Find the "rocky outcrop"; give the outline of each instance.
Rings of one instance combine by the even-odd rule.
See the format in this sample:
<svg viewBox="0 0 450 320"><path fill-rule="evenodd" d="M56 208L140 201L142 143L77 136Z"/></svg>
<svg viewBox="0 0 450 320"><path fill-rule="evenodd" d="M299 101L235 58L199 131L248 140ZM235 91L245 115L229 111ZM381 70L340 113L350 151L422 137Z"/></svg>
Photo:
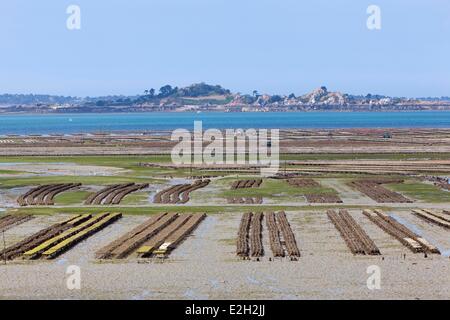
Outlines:
<svg viewBox="0 0 450 320"><path fill-rule="evenodd" d="M342 93L338 92L328 92L326 87L322 86L305 95L300 98L304 104L313 105L344 105L348 103L347 99Z"/></svg>

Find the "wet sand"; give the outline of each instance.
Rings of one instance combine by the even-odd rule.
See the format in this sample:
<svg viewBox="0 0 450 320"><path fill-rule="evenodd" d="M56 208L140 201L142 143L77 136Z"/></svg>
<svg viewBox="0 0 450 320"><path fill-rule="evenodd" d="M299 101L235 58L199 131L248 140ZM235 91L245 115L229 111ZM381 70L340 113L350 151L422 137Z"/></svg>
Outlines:
<svg viewBox="0 0 450 320"><path fill-rule="evenodd" d="M371 222L356 209L350 212L380 248L382 256L353 256L348 249L337 231L328 219L324 211L308 211L288 212L288 218L295 234L302 256L297 262L284 259L268 260L271 256L267 231L264 224L263 240L266 254L259 262L238 260L235 255L235 240L241 213L232 213L209 215L188 239L165 260L154 259L142 260L132 257L124 261L112 261L100 262L94 258L95 251L144 221L146 216L127 216L88 239L53 261L37 261L13 262L0 266L0 299L50 299L287 299L450 299L450 258L438 255L431 255L426 258L421 254L414 254ZM447 254L450 247L449 230L435 226L399 209L393 213L422 232L425 237ZM66 268L70 265L78 265L81 269L81 290L68 290L66 284ZM367 288L367 266L376 265L381 268L381 290L371 290ZM32 221L9 230L7 237L18 239L34 232L41 227ZM56 219L50 216L38 218L43 227L47 219Z"/></svg>

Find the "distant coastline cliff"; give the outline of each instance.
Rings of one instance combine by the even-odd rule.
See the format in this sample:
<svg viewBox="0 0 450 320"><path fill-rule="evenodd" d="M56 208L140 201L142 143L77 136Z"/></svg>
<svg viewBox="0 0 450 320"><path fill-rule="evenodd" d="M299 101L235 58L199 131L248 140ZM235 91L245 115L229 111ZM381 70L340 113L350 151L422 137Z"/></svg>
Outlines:
<svg viewBox="0 0 450 320"><path fill-rule="evenodd" d="M182 112L209 111L236 112L302 111L400 111L423 110L450 110L450 97L432 98L403 98L369 94L365 95L351 95L338 92L331 92L325 87L318 88L309 93L298 96L294 94L286 95L276 95L260 94L255 90L250 94L233 93L219 85L210 85L203 83L198 83L183 88L173 87L169 85L163 86L157 92L154 88L146 90L141 95L129 96L79 97L26 94L0 94L0 113L69 113L92 112L159 112L163 111Z"/></svg>

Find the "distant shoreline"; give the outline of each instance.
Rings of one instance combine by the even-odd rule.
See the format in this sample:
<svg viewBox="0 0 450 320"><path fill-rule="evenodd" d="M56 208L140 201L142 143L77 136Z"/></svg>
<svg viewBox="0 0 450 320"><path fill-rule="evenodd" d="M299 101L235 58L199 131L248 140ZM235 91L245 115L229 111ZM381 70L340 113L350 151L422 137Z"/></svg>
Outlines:
<svg viewBox="0 0 450 320"><path fill-rule="evenodd" d="M300 110L282 110L264 111L260 110L244 111L234 111L212 110L185 110L181 111L177 110L157 111L147 111L143 110L135 111L124 110L108 111L76 112L71 111L69 112L60 111L46 112L1 112L1 106L0 108L0 117L5 116L17 116L19 115L32 116L71 115L98 115L131 114L159 114L163 113L172 114L198 114L202 113L207 114L230 114L234 113L237 114L284 113L330 113L399 113L418 112L416 113L425 112L450 112L450 107L443 109L434 108L426 109L390 109L370 110L362 109L358 110L342 109L322 109Z"/></svg>

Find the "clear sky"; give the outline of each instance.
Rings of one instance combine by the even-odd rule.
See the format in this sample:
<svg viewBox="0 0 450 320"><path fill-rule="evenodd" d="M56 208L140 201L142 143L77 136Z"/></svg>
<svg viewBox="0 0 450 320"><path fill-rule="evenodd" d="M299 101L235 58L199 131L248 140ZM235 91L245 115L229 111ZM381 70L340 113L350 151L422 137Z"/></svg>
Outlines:
<svg viewBox="0 0 450 320"><path fill-rule="evenodd" d="M0 93L41 93L71 95L137 94L152 87L157 89L165 84L182 86L201 81L221 85L235 92L250 93L255 89L261 93L302 94L322 85L334 90L355 94L379 93L395 96L450 96L450 0L444 0L216 0L38 0L0 1ZM370 30L366 27L367 7L373 3L381 8L381 30ZM81 7L81 30L68 30L66 9L71 3Z"/></svg>

